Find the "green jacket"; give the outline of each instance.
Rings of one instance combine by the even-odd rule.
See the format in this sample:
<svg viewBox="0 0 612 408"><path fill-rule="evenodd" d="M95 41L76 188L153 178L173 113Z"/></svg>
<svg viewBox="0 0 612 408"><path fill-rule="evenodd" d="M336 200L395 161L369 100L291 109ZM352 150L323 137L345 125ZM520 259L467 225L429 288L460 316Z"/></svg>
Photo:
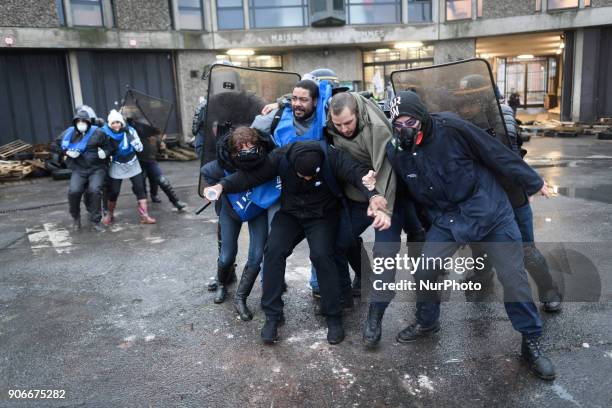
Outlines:
<svg viewBox="0 0 612 408"><path fill-rule="evenodd" d="M395 199L397 184L396 178L386 154L386 144L392 137L392 129L389 121L379 107L372 101L356 93L351 92L357 103L357 116L358 120L355 137L348 139L337 132L331 119L331 113L328 112L326 133L331 136L334 146L351 154L354 158L376 171L377 175L376 190L383 194L388 203L388 209L392 212ZM364 202L363 194L351 185L346 185L343 190L349 199L360 202Z"/></svg>

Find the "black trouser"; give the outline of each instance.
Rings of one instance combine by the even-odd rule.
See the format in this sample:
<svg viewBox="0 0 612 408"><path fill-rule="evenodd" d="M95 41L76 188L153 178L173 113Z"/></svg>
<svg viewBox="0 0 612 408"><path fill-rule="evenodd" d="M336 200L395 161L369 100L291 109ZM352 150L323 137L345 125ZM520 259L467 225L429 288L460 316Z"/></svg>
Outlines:
<svg viewBox="0 0 612 408"><path fill-rule="evenodd" d="M146 199L146 194L144 184L144 180L143 173L140 173L130 178L132 186L132 191L139 201L140 200ZM108 185L108 200L113 202L117 200L120 194L121 187L123 179L119 179L109 178Z"/></svg>
<svg viewBox="0 0 612 408"><path fill-rule="evenodd" d="M106 174L106 168L95 168L93 169L83 169L73 170L70 181L68 195L70 215L74 218L80 218L80 208L81 198L85 190L87 184L87 208L90 214L90 221L94 223L100 222L101 218L101 196Z"/></svg>
<svg viewBox="0 0 612 408"><path fill-rule="evenodd" d="M339 279L334 257L334 251L339 217L339 213L334 211L323 218L300 219L281 210L275 214L271 224L271 229L266 247L264 251L263 292L261 302L262 308L268 318L279 319L283 312L284 304L282 298L286 260L291 254L293 249L306 237L310 250L310 260L316 269L321 295L321 310L323 315L330 316L341 316Z"/></svg>

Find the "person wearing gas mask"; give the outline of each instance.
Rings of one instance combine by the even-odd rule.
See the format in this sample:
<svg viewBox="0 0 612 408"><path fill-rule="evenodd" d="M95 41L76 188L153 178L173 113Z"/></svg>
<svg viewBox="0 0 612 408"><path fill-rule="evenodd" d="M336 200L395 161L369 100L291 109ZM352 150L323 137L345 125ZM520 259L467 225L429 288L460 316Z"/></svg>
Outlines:
<svg viewBox="0 0 612 408"><path fill-rule="evenodd" d="M406 185L413 198L424 206L431 224L422 251L424 258L445 258L451 256L461 244L478 243L483 247L496 270L498 278L504 289L504 306L514 329L522 334L521 353L533 373L542 379L551 380L555 378L554 366L541 349L539 340L542 330L541 318L533 301L527 276L523 268L523 250L520 230L515 221L512 207L505 192L495 177L495 172L513 179L531 196L540 193L548 197L547 186L537 173L518 156L500 142L492 138L482 129L449 112L430 115L418 95L410 91L403 91L398 93L391 106L391 115L394 137L387 146L387 154L399 179ZM439 275L445 271L426 265L415 270L414 278L417 284L416 321L397 334L397 342L408 343L439 331L440 298L438 292L420 285L435 283ZM368 185L376 180L363 179Z"/></svg>
<svg viewBox="0 0 612 408"><path fill-rule="evenodd" d="M398 194L397 181L390 162L386 155L386 146L392 137L392 130L388 120L381 109L373 101L353 92L345 92L334 95L330 101L326 131L331 143L338 149L346 152L367 167L373 169L373 174L376 178L376 189L382 194L381 201L391 217L391 228L384 230L376 231L373 257L395 257L400 248L402 227L405 223L406 207L413 204L402 193ZM368 203L357 188L347 184L344 190L348 207L346 225L340 228L338 239L337 252L338 266L344 289L347 285L350 292L350 280L346 255L349 249L370 224L367 212ZM363 330L363 341L366 346L373 347L379 343L381 336L383 315L394 294L388 290L387 292L370 292L368 313ZM387 282L394 281L395 269L387 269L380 278ZM419 225L414 228L421 228L415 216L413 222ZM368 273L367 280L373 277Z"/></svg>
<svg viewBox="0 0 612 408"><path fill-rule="evenodd" d="M143 147L138 134L134 128L127 125L121 113L112 109L107 118L107 123L102 129L109 136L113 149L107 184L107 212L103 219L103 223L108 226L114 221L114 215L123 179L130 179L132 186L132 190L138 201L137 210L142 224L155 224L156 220L149 216L148 212L143 173L136 154L142 151Z"/></svg>
<svg viewBox="0 0 612 408"><path fill-rule="evenodd" d="M101 208L101 196L108 166L108 161L112 148L109 140L105 133L96 126L92 124L90 116L85 110L79 110L73 118L73 125L64 131L58 138L56 142L59 148L67 157L66 161L67 167L72 170L68 193L69 209L73 220L72 227L74 231L81 230L80 205L81 200L86 188L89 198L87 207L92 228L97 231L103 231Z"/></svg>
<svg viewBox="0 0 612 408"><path fill-rule="evenodd" d="M264 248L268 234L267 208L280 198L280 191L275 180L235 194L225 194L217 202L221 235L221 244L218 261L217 285L214 303L223 303L227 294L227 288L238 250L238 239L243 222L247 222L249 230L249 244L248 257L234 296L235 310L243 321L251 320L254 316L247 305L247 299L259 274ZM203 166L201 171L209 185L217 184L223 177L239 170L248 172L261 166L267 155L276 146L268 136L248 127L239 127L228 132L217 141L217 160L210 162Z"/></svg>
<svg viewBox="0 0 612 408"><path fill-rule="evenodd" d="M521 233L523 244L525 268L536 284L540 301L542 302L544 311L551 313L559 312L562 307L562 298L557 285L551 275L545 258L534 243L533 214L527 193L523 187L506 178L499 180L507 194L513 209L515 219ZM487 92L491 92L491 81L479 74L472 74L461 79L457 92L457 97L470 102L461 104L460 112L466 119L487 131L491 136L495 136L495 132L491 118L499 117L496 104L492 103L493 98L487 98ZM517 155L521 157L519 129L510 106L502 103L500 106L503 116L511 150ZM489 286L493 276L491 265L487 264L486 268L480 271L474 271L466 280L480 283ZM473 251L476 257L482 252L476 247Z"/></svg>
<svg viewBox="0 0 612 408"><path fill-rule="evenodd" d="M338 344L344 340L344 332L342 321L339 282L335 259L335 246L342 204L342 192L339 181L352 184L370 201L370 207L374 228L385 229L390 226L390 218L380 208L381 197L376 190L369 191L361 183L361 177L368 173L368 167L354 160L348 153L328 146L325 142L309 141L292 143L269 153L263 164L249 172L239 171L222 179L218 184L206 188L205 195L218 195L242 191L280 177L282 184L280 199L282 208L274 215L271 229L264 252L262 308L266 316L266 322L261 332L263 342L270 345L278 340L278 327L284 320L282 293L282 285L287 258L301 241L306 237L310 251L310 258L315 268L321 291L321 312L326 318L328 330L327 339L330 344Z"/></svg>

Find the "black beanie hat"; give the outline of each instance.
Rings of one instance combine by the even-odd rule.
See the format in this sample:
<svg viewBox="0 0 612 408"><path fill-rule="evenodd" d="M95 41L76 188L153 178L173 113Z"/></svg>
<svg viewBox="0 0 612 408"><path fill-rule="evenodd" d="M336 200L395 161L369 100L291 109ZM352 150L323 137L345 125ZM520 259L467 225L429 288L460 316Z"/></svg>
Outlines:
<svg viewBox="0 0 612 408"><path fill-rule="evenodd" d="M400 91L392 101L390 105L391 121L393 121L398 117L405 115L412 117L419 120L422 123L426 122L429 117L427 109L417 94L411 91Z"/></svg>
<svg viewBox="0 0 612 408"><path fill-rule="evenodd" d="M306 177L314 176L319 170L322 164L322 157L320 153L315 151L308 151L298 155L295 159L294 164L294 168L296 172L303 176L308 176Z"/></svg>

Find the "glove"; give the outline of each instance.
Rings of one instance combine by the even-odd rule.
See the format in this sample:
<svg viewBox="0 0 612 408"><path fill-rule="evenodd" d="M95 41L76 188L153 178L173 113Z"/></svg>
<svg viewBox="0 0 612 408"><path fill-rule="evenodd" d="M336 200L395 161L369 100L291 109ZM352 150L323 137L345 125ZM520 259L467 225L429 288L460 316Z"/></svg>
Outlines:
<svg viewBox="0 0 612 408"><path fill-rule="evenodd" d="M99 146L98 151L98 155L99 159L103 159L102 160L107 158L106 152L102 149Z"/></svg>
<svg viewBox="0 0 612 408"><path fill-rule="evenodd" d="M66 155L74 159L80 156L80 152L77 150L67 150L66 153Z"/></svg>
<svg viewBox="0 0 612 408"><path fill-rule="evenodd" d="M139 152L142 151L143 147L143 146L140 140L136 139L135 139L130 142L130 143L135 150Z"/></svg>

